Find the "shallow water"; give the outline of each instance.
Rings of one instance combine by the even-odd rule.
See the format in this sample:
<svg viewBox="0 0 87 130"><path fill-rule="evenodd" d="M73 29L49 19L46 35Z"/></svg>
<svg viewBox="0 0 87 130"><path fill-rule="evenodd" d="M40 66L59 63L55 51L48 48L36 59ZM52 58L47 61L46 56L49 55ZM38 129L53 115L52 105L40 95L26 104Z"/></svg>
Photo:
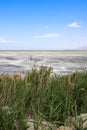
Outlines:
<svg viewBox="0 0 87 130"><path fill-rule="evenodd" d="M52 70L56 73L61 74L65 74L70 73L75 71L86 70L87 68L87 51L0 51L0 72L7 72L11 73L16 71L21 72L19 71L24 71L31 70L31 69L35 64L38 67L42 65L51 66L55 69Z"/></svg>

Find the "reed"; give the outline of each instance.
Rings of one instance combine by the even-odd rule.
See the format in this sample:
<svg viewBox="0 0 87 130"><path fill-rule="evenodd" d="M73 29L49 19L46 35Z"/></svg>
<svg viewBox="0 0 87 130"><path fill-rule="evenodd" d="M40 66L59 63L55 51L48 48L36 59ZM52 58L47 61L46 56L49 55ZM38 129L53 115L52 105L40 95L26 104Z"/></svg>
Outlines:
<svg viewBox="0 0 87 130"><path fill-rule="evenodd" d="M36 67L33 67L31 72L27 72L24 78L20 78L23 77L19 74L15 74L12 76L8 75L10 74L0 75L0 130L27 130L27 123L26 119L29 117L33 119L34 119L35 129L35 130L38 129L40 124L42 124L42 121L45 120L54 124L58 126L63 125L66 123L66 119L71 116L74 116L73 112L77 110L78 115L79 114L83 113L87 113L87 73L86 71L82 72L76 72L72 74L63 76L57 75L52 75L52 68L50 67L41 66L38 70Z"/></svg>

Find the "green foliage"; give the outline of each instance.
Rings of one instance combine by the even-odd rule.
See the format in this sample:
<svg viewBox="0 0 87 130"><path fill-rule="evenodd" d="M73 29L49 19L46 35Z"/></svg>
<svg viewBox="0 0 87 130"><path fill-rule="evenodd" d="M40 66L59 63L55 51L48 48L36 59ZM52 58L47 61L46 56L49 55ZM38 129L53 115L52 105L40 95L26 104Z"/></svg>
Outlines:
<svg viewBox="0 0 87 130"><path fill-rule="evenodd" d="M72 74L62 76L53 74L52 69L50 66L49 68L42 65L40 69L33 67L31 72L27 72L24 79L22 78L17 79L13 79L10 75L6 74L4 75L0 75L0 130L26 130L26 120L29 115L30 117L34 119L35 123L35 129L38 129L39 126L42 121L45 120L59 126L65 124L66 120L69 116L74 116L73 111L77 110L78 114L87 112L87 72L76 72Z"/></svg>

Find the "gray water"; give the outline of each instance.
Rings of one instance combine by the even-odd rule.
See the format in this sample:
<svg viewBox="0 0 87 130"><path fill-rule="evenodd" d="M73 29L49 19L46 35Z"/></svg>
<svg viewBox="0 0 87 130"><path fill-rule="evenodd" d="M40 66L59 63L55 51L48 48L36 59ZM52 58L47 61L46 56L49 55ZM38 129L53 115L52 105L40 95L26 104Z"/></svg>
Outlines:
<svg viewBox="0 0 87 130"><path fill-rule="evenodd" d="M87 51L0 51L0 72L7 72L12 73L16 71L16 72L20 72L24 71L31 70L31 69L34 65L38 67L42 65L48 66L52 66L53 68L54 73L63 74L65 74L73 72L82 70L86 70L87 68Z"/></svg>

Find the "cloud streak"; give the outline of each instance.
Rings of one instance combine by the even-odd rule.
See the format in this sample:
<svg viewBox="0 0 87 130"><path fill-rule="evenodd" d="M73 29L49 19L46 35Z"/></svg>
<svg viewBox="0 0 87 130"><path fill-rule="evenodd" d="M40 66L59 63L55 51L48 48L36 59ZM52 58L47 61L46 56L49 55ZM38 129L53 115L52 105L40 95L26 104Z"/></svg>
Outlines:
<svg viewBox="0 0 87 130"><path fill-rule="evenodd" d="M0 38L0 43L7 43L7 40L6 40L2 38Z"/></svg>
<svg viewBox="0 0 87 130"><path fill-rule="evenodd" d="M80 28L81 26L79 23L75 21L76 22L73 22L69 24L68 23L68 27L73 28Z"/></svg>
<svg viewBox="0 0 87 130"><path fill-rule="evenodd" d="M0 39L0 43L18 43L16 41L12 41L1 38Z"/></svg>
<svg viewBox="0 0 87 130"><path fill-rule="evenodd" d="M60 36L60 34L56 33L48 33L46 34L34 36L34 38L40 39L51 38L56 38Z"/></svg>

